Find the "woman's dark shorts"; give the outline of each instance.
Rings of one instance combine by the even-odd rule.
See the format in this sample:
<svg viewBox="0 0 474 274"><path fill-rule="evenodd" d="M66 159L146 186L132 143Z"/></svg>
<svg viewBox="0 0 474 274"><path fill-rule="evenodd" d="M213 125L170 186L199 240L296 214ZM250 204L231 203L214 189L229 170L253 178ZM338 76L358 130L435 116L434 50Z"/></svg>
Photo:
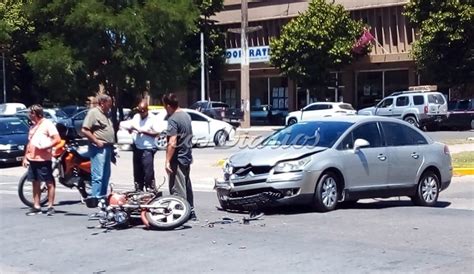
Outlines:
<svg viewBox="0 0 474 274"><path fill-rule="evenodd" d="M52 161L30 161L29 164L28 174L27 177L29 181L33 181L48 182L46 183L53 182L54 184L54 180L52 172Z"/></svg>

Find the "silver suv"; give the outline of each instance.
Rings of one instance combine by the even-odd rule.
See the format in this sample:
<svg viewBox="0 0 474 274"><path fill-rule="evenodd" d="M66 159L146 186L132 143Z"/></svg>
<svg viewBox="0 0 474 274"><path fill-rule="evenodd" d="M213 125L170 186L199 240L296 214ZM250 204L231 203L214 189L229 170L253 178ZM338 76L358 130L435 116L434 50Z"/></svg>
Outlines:
<svg viewBox="0 0 474 274"><path fill-rule="evenodd" d="M433 128L437 128L441 122L447 119L447 102L443 94L439 92L427 91L403 91L393 93L379 102L376 106L362 109L356 113L360 115L374 115L392 117L401 119L417 127L422 128L426 127L428 129Z"/></svg>

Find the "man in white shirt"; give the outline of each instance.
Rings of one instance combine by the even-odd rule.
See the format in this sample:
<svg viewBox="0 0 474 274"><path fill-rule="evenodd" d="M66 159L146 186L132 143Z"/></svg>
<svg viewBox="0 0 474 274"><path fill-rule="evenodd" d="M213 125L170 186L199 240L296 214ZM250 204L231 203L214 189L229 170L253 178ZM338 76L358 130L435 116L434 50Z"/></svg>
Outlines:
<svg viewBox="0 0 474 274"><path fill-rule="evenodd" d="M131 126L128 131L133 134L133 164L135 188L141 191L145 189L153 189L155 185L154 183L155 179L154 172L154 155L157 151L156 138L159 134L156 128L156 120L154 115L149 115L148 110L148 105L144 100L137 106L138 113L134 115Z"/></svg>

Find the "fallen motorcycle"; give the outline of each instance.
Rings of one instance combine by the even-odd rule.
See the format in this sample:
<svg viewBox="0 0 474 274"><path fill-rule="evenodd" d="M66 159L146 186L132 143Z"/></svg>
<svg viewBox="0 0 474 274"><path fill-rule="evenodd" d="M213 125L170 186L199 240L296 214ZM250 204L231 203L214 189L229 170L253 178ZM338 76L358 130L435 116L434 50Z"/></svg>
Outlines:
<svg viewBox="0 0 474 274"><path fill-rule="evenodd" d="M159 230L170 230L179 227L189 220L191 209L189 203L181 197L170 195L164 197L162 192L158 190L138 191L114 192L113 187L111 192L106 199L99 200L92 198L86 199L87 206L93 208L97 205L101 210L94 216L99 222L102 228L126 228L131 225L133 219L140 219L147 228Z"/></svg>

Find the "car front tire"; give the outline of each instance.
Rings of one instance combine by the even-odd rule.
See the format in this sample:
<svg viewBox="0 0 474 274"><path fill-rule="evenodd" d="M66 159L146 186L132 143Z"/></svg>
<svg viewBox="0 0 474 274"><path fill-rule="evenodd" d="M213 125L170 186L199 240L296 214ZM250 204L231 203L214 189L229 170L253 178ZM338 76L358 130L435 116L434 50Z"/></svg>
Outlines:
<svg viewBox="0 0 474 274"><path fill-rule="evenodd" d="M221 147L225 145L227 141L228 137L228 136L227 132L223 130L219 130L215 135L214 138L214 142L217 147Z"/></svg>
<svg viewBox="0 0 474 274"><path fill-rule="evenodd" d="M297 123L297 119L295 118L290 118L288 121L288 126L290 126L296 123Z"/></svg>
<svg viewBox="0 0 474 274"><path fill-rule="evenodd" d="M439 194L440 181L437 175L432 171L425 171L422 175L418 183L417 190L415 196L411 197L413 203L418 206L432 206L436 205Z"/></svg>
<svg viewBox="0 0 474 274"><path fill-rule="evenodd" d="M416 118L417 117L415 117L411 115L407 116L403 119L403 120L409 123L418 128L419 126L419 124Z"/></svg>
<svg viewBox="0 0 474 274"><path fill-rule="evenodd" d="M315 211L320 212L326 212L331 211L335 209L338 202L338 182L339 178L335 173L328 171L323 174L318 181L316 186L312 205Z"/></svg>

